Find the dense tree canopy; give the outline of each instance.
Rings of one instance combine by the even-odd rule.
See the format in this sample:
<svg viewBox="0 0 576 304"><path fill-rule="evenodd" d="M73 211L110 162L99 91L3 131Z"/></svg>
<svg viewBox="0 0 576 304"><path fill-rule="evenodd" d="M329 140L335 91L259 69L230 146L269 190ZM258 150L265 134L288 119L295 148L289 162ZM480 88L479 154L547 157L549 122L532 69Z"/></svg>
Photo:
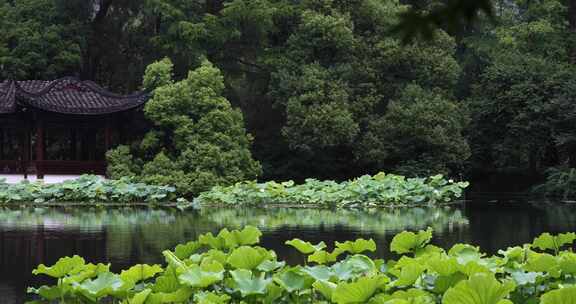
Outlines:
<svg viewBox="0 0 576 304"><path fill-rule="evenodd" d="M279 0L218 0L196 1L162 0L79 0L0 1L0 78L46 79L73 74L96 81L122 93L157 86L154 98L144 111L153 128L136 143L109 153L115 160L114 175L136 174L159 180L163 172L178 172L186 178L175 178L188 183L204 179L224 183L256 176L260 169L248 150L262 164L263 178L302 178L307 176L341 178L384 170L413 175L441 172L456 175L479 171L520 171L539 174L547 168L564 164L576 167L575 97L576 29L576 0L493 0L473 1L437 0L307 0L298 2ZM218 154L206 168L197 159ZM167 62L148 65L166 56L172 60L173 72ZM220 172L212 177L193 175L199 172ZM244 125L255 140L245 134ZM213 92L204 96L207 87Z"/></svg>

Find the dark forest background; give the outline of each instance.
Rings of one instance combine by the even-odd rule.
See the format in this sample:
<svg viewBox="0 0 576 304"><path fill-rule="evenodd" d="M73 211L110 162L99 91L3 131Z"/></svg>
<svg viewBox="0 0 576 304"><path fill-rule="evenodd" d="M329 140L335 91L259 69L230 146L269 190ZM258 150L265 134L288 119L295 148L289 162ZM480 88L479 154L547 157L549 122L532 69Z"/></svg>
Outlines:
<svg viewBox="0 0 576 304"><path fill-rule="evenodd" d="M208 59L224 76L224 96L242 112L248 132L253 136L252 155L262 166L262 179L302 179L306 177L341 179L380 171L393 172L412 176L442 173L457 177L477 178L497 174L516 178L537 177L551 167L576 168L576 1L550 0L523 0L491 1L490 6L458 7L455 1L332 0L0 0L0 79L51 79L70 75L92 80L116 92L126 93L141 89L144 72L149 64L166 57L172 60L174 79L181 79Z"/></svg>

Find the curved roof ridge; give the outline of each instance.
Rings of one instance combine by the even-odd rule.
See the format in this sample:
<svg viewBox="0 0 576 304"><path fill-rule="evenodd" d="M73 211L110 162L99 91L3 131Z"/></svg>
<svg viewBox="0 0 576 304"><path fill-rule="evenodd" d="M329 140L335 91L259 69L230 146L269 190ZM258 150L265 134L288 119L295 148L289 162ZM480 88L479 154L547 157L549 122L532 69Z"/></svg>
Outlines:
<svg viewBox="0 0 576 304"><path fill-rule="evenodd" d="M111 92L92 81L83 81L75 77L64 77L53 80L28 80L20 81L8 80L13 88L11 94L0 92L0 112L6 113L11 111L4 110L8 105L13 104L12 112L14 112L17 103L18 103L48 111L57 112L67 114L107 114L126 110L137 107L145 103L150 96L149 92L142 91L126 95L118 94ZM0 87L6 82L0 82Z"/></svg>

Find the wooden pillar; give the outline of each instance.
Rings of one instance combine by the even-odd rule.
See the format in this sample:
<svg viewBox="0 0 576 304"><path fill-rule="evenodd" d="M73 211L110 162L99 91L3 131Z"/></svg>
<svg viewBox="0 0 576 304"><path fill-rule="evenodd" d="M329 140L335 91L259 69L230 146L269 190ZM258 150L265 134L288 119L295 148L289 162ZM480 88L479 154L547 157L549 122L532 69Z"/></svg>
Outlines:
<svg viewBox="0 0 576 304"><path fill-rule="evenodd" d="M44 175L42 163L44 159L44 136L45 134L44 123L39 114L36 122L36 159L37 179L43 179Z"/></svg>

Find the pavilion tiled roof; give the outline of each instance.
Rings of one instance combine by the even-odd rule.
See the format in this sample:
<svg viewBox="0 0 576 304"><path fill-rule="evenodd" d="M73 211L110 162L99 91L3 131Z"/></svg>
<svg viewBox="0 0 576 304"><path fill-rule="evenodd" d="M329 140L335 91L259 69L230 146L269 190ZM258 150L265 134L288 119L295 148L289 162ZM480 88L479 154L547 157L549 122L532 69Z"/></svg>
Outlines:
<svg viewBox="0 0 576 304"><path fill-rule="evenodd" d="M20 81L8 80L0 83L0 113L11 113L15 112L18 106L25 106L37 108L42 110L67 114L104 114L118 112L137 107L145 103L148 99L150 95L145 92L141 92L129 95L121 95L112 93L93 82L89 81L83 81L70 77L50 81L36 80Z"/></svg>

